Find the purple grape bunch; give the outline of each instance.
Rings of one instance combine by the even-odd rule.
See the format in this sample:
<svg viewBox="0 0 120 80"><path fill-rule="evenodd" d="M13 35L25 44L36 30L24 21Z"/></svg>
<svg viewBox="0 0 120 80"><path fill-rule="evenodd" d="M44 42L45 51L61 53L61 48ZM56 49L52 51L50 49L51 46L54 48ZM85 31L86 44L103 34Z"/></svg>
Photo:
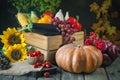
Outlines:
<svg viewBox="0 0 120 80"><path fill-rule="evenodd" d="M85 39L85 45L92 45L96 47L101 50L103 57L102 67L105 67L111 65L118 56L120 53L120 48L118 46L107 40L105 40L98 38L95 32L90 32L90 36Z"/></svg>
<svg viewBox="0 0 120 80"><path fill-rule="evenodd" d="M63 44L66 44L71 43L76 40L75 37L71 36L76 32L78 32L78 30L73 28L70 23L66 20L67 21L60 21L60 19L58 18L53 18L51 22L52 26L53 24L54 26L59 28L61 32L61 34L63 37Z"/></svg>

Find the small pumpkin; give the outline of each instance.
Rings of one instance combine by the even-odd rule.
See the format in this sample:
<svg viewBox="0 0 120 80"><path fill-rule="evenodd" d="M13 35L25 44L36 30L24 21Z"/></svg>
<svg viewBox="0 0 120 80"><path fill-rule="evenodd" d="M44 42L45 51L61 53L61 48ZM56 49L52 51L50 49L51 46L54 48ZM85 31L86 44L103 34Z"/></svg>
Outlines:
<svg viewBox="0 0 120 80"><path fill-rule="evenodd" d="M81 46L81 47L71 43L72 44L67 44L63 46L58 49L55 56L56 62L59 67L64 69L65 70L70 72L79 73L83 72L88 73L95 71L100 65L101 67L103 56L102 58L102 54L100 50L95 47L91 45L87 45Z"/></svg>

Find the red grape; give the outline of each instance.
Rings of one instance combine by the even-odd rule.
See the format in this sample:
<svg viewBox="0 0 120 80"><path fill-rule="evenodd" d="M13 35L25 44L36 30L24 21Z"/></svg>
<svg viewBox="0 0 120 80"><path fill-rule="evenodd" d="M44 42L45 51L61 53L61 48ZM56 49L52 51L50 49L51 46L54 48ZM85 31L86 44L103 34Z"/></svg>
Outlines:
<svg viewBox="0 0 120 80"><path fill-rule="evenodd" d="M72 39L68 39L71 37L71 35L78 31L77 29L71 27L72 25L67 21L60 21L59 18L53 18L51 24L53 24L54 25L54 22L57 22L55 24L57 24L57 27L59 27L61 31L61 35L63 36L63 43L64 43L68 44L66 43L71 43L76 40L74 38ZM68 37L69 37L69 38L68 38Z"/></svg>

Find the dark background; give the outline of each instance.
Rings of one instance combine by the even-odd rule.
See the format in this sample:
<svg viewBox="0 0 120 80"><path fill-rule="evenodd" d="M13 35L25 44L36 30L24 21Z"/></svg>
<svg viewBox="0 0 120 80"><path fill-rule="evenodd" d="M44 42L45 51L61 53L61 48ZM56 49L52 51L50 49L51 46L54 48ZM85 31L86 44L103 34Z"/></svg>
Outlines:
<svg viewBox="0 0 120 80"><path fill-rule="evenodd" d="M102 0L62 0L62 1L59 8L57 9L62 9L62 10L65 16L65 12L68 11L69 11L70 16L79 16L80 20L79 18L79 21L82 25L82 27L83 25L82 30L86 30L88 35L89 31L91 31L91 25L96 21L95 16L96 15L88 10L90 10L89 5L94 2L96 2L100 4L104 1ZM0 33L1 35L4 29L5 31L7 27L18 27L19 25L19 24L16 17L15 16L17 13L16 9L9 3L8 4L8 0L0 0ZM120 16L120 0L112 0L112 6L109 11L110 13L115 11L119 12L119 14ZM111 19L111 24L117 26L118 29L120 29L120 17L119 15L118 18ZM2 46L1 42L0 41L0 46Z"/></svg>
<svg viewBox="0 0 120 80"><path fill-rule="evenodd" d="M83 30L86 29L88 33L91 29L92 28L90 28L92 24L96 21L95 16L96 15L88 10L90 10L89 5L94 2L96 2L100 4L101 4L103 0L62 0L62 1L59 8L61 8L64 14L65 14L66 11L69 11L69 14L72 16L77 16L77 14L80 18L79 20L80 22L83 26L82 30L83 28ZM10 4L9 5L8 0L0 0L0 33L2 33L2 31L8 27L15 27L19 26L18 22L15 16L17 12L14 7ZM111 12L116 11L120 12L120 0L112 0L112 7L110 9ZM111 24L117 26L119 29L120 25L120 18L116 18L118 19L111 19Z"/></svg>

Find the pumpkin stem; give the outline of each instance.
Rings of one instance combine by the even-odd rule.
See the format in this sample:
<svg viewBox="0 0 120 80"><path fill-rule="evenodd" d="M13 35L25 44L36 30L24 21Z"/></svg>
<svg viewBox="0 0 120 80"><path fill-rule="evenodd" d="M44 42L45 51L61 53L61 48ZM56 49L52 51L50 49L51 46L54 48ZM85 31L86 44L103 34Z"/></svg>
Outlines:
<svg viewBox="0 0 120 80"><path fill-rule="evenodd" d="M78 45L77 44L77 48L80 48L82 46Z"/></svg>

